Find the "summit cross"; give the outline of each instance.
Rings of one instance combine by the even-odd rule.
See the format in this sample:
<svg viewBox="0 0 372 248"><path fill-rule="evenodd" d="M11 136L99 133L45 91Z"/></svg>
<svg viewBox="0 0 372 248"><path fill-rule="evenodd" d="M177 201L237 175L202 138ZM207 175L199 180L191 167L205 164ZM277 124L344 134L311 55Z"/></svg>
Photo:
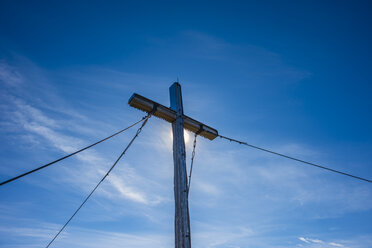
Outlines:
<svg viewBox="0 0 372 248"><path fill-rule="evenodd" d="M137 94L133 94L129 101L130 106L138 109L165 120L172 124L173 140L174 181L175 215L175 248L191 248L191 242L190 219L188 203L188 189L189 187L187 179L186 160L186 154L184 136L184 128L208 139L212 140L218 136L218 131L183 114L183 107L181 86L177 81L169 87L170 99L170 108L153 101Z"/></svg>

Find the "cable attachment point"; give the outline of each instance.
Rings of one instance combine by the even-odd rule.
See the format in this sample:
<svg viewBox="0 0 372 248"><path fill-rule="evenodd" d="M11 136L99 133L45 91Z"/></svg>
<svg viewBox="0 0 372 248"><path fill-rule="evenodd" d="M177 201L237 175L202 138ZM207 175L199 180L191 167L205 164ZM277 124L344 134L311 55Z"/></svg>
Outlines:
<svg viewBox="0 0 372 248"><path fill-rule="evenodd" d="M195 134L195 136L200 134L200 133L204 131L203 125L200 125L199 129Z"/></svg>
<svg viewBox="0 0 372 248"><path fill-rule="evenodd" d="M153 104L153 108L152 109L149 113L149 115L152 115L156 112L159 105L159 104L154 102Z"/></svg>

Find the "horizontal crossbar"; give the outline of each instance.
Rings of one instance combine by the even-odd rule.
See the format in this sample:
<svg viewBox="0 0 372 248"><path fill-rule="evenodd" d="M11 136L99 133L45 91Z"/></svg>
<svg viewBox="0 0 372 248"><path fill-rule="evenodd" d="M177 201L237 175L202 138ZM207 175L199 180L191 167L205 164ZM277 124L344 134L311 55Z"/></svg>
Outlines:
<svg viewBox="0 0 372 248"><path fill-rule="evenodd" d="M176 111L173 110L135 93L131 97L128 102L130 106L149 113L155 108L156 109L153 115L157 117L165 120L168 122L173 123L176 119L177 115ZM184 128L199 135L211 140L215 139L218 135L218 131L210 127L187 116L183 114L184 124Z"/></svg>

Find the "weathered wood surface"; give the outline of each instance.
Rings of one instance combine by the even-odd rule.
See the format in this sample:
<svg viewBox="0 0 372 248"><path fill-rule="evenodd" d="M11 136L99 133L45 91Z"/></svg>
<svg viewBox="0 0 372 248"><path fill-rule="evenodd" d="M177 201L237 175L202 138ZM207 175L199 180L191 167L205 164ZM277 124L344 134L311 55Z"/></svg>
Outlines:
<svg viewBox="0 0 372 248"><path fill-rule="evenodd" d="M184 132L183 109L182 102L181 87L178 83L174 83L170 88L170 93L171 109L177 112L176 120L172 123L173 139L173 148L174 170L174 185L175 207L175 248L191 248L191 242L189 212L188 205L187 182L186 159L186 155L184 139Z"/></svg>

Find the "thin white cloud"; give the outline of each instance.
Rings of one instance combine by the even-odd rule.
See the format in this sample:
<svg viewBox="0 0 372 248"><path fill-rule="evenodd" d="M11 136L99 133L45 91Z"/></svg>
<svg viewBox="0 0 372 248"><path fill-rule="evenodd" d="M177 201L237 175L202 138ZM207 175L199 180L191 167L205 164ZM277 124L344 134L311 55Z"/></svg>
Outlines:
<svg viewBox="0 0 372 248"><path fill-rule="evenodd" d="M321 241L323 240L315 239L307 239L314 243L320 243L320 244L325 242Z"/></svg>
<svg viewBox="0 0 372 248"><path fill-rule="evenodd" d="M344 245L338 243L332 242L330 242L329 245L337 247L344 247Z"/></svg>
<svg viewBox="0 0 372 248"><path fill-rule="evenodd" d="M125 180L120 179L119 177L115 175L111 175L111 176L109 179L110 182L116 190L120 192L121 195L127 199L132 200L136 202L145 204L149 204L149 202L145 195L142 193L134 189L127 185L126 186Z"/></svg>
<svg viewBox="0 0 372 248"><path fill-rule="evenodd" d="M167 236L159 234L130 234L115 232L106 232L93 229L88 229L72 227L68 227L53 243L53 247L74 247L79 248L94 247L108 247L112 248L127 247L141 248L150 247L172 247L172 240L167 237ZM15 242L11 247L39 247L48 243L58 230L60 226L48 223L39 222L39 228L19 227L9 227L11 228L0 227L0 234L5 235L11 240L22 239L27 240L27 244L19 243Z"/></svg>
<svg viewBox="0 0 372 248"><path fill-rule="evenodd" d="M311 242L306 239L307 238L301 237L299 237L298 239L306 243L310 243Z"/></svg>
<svg viewBox="0 0 372 248"><path fill-rule="evenodd" d="M0 61L0 81L11 86L17 86L21 84L23 80L23 78L16 68L13 67L8 64L4 61Z"/></svg>
<svg viewBox="0 0 372 248"><path fill-rule="evenodd" d="M344 247L346 246L338 242L326 242L322 240L318 239L307 238L303 237L302 237L297 238L308 245L303 246L311 248L309 247L323 248L336 247ZM350 246L353 247L355 246Z"/></svg>

